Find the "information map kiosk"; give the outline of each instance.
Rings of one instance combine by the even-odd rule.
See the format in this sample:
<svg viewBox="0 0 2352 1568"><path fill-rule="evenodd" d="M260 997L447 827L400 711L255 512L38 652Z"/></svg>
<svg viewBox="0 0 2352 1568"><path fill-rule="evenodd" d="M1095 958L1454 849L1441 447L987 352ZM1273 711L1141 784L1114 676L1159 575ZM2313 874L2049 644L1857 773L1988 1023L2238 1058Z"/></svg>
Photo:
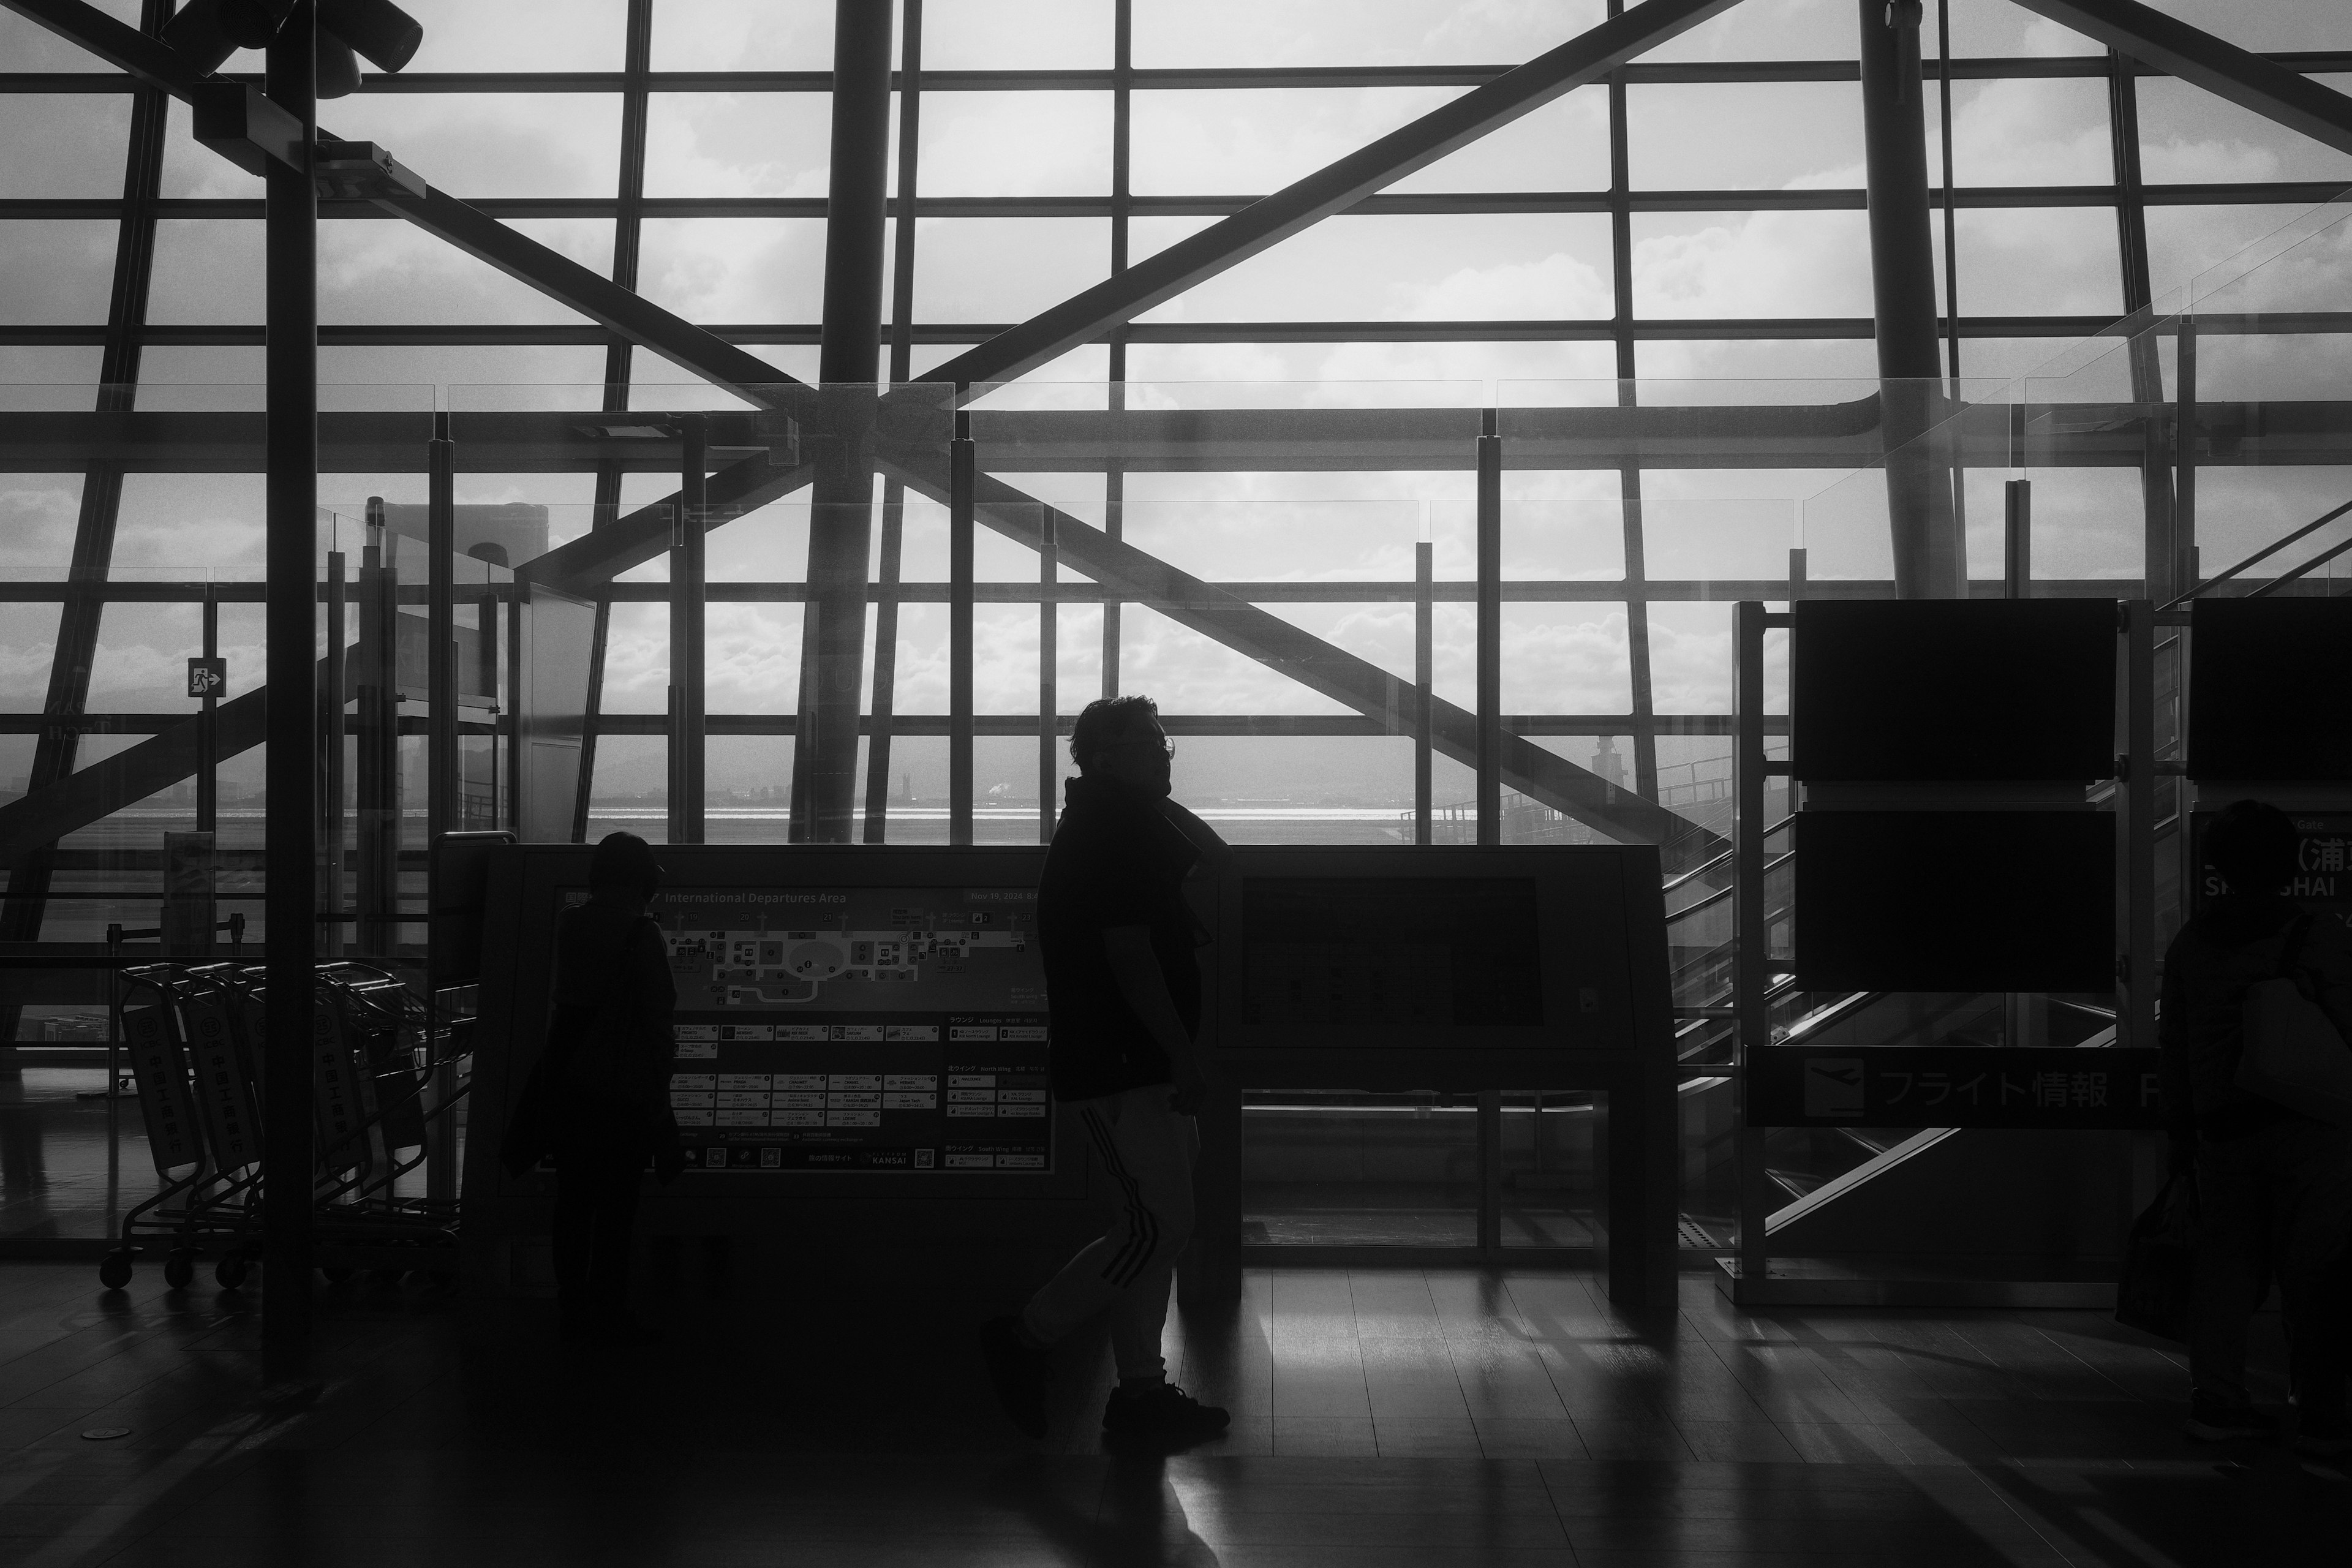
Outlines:
<svg viewBox="0 0 2352 1568"><path fill-rule="evenodd" d="M689 1154L688 1173L644 1205L655 1231L792 1237L801 1245L955 1238L1076 1246L1098 1227L1097 1174L1051 1103L1046 1073L1054 1036L1034 930L1042 848L668 845L658 849L667 877L655 905L679 996L670 1098ZM1202 1120L1201 1241L1188 1268L1197 1283L1231 1284L1239 1263L1242 1090L1587 1089L1608 1096L1600 1232L1613 1297L1623 1302L1672 1300L1674 1081L1662 907L1654 849L1617 847L1250 849L1190 889L1204 937L1205 1045L1222 1082ZM465 1188L469 1273L489 1289L512 1279L511 1244L543 1234L552 1185L539 1173L510 1178L497 1161L499 1130L543 1047L558 914L586 896L587 847L520 844L488 849L480 1006Z"/></svg>

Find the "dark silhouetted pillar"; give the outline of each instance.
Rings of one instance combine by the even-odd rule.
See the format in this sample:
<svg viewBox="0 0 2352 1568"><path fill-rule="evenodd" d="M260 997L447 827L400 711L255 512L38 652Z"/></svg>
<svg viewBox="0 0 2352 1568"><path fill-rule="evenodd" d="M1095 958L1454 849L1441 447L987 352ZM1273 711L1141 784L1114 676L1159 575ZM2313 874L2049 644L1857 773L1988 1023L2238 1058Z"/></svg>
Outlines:
<svg viewBox="0 0 2352 1568"><path fill-rule="evenodd" d="M820 452L810 531L803 693L794 752L795 802L805 808L793 837L808 842L847 843L853 838L872 510L873 385L879 381L893 6L885 0L837 0L831 153L820 372L838 444Z"/></svg>
<svg viewBox="0 0 2352 1568"><path fill-rule="evenodd" d="M1926 159L1918 0L1858 0L1874 322L1896 590L1901 597L1953 597L1965 595L1963 545L1952 515L1948 467L1936 461L1919 439L1942 416L1941 373L1934 275L1934 246Z"/></svg>
<svg viewBox="0 0 2352 1568"><path fill-rule="evenodd" d="M266 875L268 1008L265 1039L265 1142L263 1332L265 1380L279 1383L307 1375L311 1319L311 1061L316 903L314 782L317 432L317 198L309 163L316 121L315 9L311 0L299 0L268 49L267 91L303 126L300 169L272 161L266 184L267 345L266 616L268 712Z"/></svg>

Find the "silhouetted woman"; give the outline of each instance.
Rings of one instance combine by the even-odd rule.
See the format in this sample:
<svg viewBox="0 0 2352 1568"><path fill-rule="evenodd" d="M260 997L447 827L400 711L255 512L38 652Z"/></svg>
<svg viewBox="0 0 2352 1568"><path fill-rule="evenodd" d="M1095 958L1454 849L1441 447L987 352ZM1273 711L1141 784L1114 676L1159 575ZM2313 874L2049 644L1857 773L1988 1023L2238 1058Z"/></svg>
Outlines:
<svg viewBox="0 0 2352 1568"><path fill-rule="evenodd" d="M646 909L663 877L648 843L631 833L613 833L599 842L591 863L589 900L563 910L556 932L555 984L545 1068L547 1143L558 1168L552 1245L565 1339L642 1343L652 1331L625 1309L633 1221L646 1165L654 1162L666 1183L682 1168L677 1129L667 1102L676 994L659 927Z"/></svg>
<svg viewBox="0 0 2352 1568"><path fill-rule="evenodd" d="M2176 1170L2193 1170L2200 1208L2189 1346L2192 1389L2187 1432L2202 1441L2275 1436L2279 1419L2253 1405L2245 1379L2248 1327L2273 1276L2279 1281L2297 1414L2296 1447L2315 1458L2339 1459L2352 1451L2352 1424L2347 1421L2341 1264L2352 1226L2352 1131L2238 1085L2247 994L2254 984L2284 976L2328 1015L2339 1036L2352 1039L2352 936L2336 917L2309 912L2287 896L2297 876L2300 837L2291 818L2271 805L2242 799L2218 813L2203 837L2203 858L2227 883L2179 933L2165 959L2160 1027L2162 1079Z"/></svg>

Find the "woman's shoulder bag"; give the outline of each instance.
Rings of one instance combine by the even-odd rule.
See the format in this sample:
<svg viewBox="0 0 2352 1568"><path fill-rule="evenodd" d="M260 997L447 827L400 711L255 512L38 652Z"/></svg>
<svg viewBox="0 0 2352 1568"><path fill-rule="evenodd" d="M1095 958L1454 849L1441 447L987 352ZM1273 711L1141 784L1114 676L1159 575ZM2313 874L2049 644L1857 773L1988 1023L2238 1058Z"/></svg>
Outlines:
<svg viewBox="0 0 2352 1568"><path fill-rule="evenodd" d="M2315 921L2308 914L2300 917L2289 932L2277 973L2251 984L2242 1010L2242 1045L2234 1080L2238 1088L2311 1117L2337 1125L2352 1126L2352 1049L2325 1010L2308 995L2295 976L2297 963Z"/></svg>

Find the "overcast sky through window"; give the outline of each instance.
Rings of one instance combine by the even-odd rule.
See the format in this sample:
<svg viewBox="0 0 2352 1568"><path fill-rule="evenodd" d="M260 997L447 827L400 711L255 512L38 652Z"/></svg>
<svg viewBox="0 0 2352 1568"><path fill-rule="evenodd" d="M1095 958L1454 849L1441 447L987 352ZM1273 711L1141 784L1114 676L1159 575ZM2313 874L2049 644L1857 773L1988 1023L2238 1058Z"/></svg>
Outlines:
<svg viewBox="0 0 2352 1568"><path fill-rule="evenodd" d="M1623 92L1623 148L1612 150L1610 87L1587 86L1391 187L1393 196L1467 196L1460 210L1338 216L1140 316L1123 361L1135 404L1236 403L1232 383L1331 383L1311 397L1455 409L1596 396L1517 384L1608 381L1628 353L1644 401L1838 402L1874 388L1860 97L1855 59L1856 0L1748 0L1651 55ZM1416 68L1516 65L1603 19L1604 0L1132 0L1130 218L1114 216L1115 0L927 0L923 67L958 75L922 94L913 287L914 375L1110 274L1117 230L1133 261L1217 221L1213 208L1274 191L1467 89L1408 79ZM2105 49L2005 0L1950 0L1960 376L1989 388L2021 374L2128 308L2122 236L2141 222L2158 299L2352 183L2352 160L2189 86L2140 77L2122 123ZM800 378L815 375L830 111L821 75L710 82L712 75L829 71L833 0L655 0L638 290ZM609 276L623 158L624 0L404 0L427 31L409 74L476 73L323 105L331 133L381 142L432 182ZM1507 480L1507 576L1608 583L1627 577L1627 487L1643 487L1632 526L1650 580L1777 578L1801 543L1818 577L1884 574L1883 513L1838 470L1514 471ZM564 307L398 221L346 220L321 232L322 379L407 386L454 408L477 386L600 382L605 352L591 339L530 342L586 323ZM1207 577L1243 581L1408 580L1416 540L1433 540L1441 578L1471 574L1471 473L1135 473L1124 480L1126 537ZM53 205L121 197L131 111L123 92L15 90L0 98L0 383L89 383L98 374L118 223ZM194 142L172 110L142 380L151 387L260 382L260 184ZM1704 600L1633 607L1629 597L1510 606L1504 710L1512 713L1628 714L1721 713L1728 707L1728 605ZM259 575L261 477L133 475L125 487L113 576ZM1120 679L1179 713L1341 714L1339 705L1139 606L1124 615ZM1230 740L1185 747L1179 785L1229 795L1411 795L1409 752L1398 742ZM2137 575L2138 481L2128 470L2052 473L2036 496L2053 577ZM790 712L800 679L796 605L715 605L709 618L711 712ZM175 711L193 609L110 610L92 674L92 711ZM2338 0L2167 0L2165 10L2253 50L2352 52L2352 8ZM0 574L28 581L64 576L82 477L0 474ZM2346 474L2216 475L2201 524L2210 559L2259 542ZM730 525L710 548L714 579L792 580L805 563L804 495ZM1412 606L1380 601L1268 606L1402 677L1412 671ZM1039 628L1034 606L982 607L982 711L1034 712ZM663 607L615 610L605 710L660 712L668 674ZM56 607L24 605L0 630L0 708L37 713L54 660ZM558 539L586 529L593 476L464 473L460 500L548 503ZM946 707L945 607L904 611L896 707L933 713ZM1101 611L1071 605L1059 618L1061 704L1074 711L1099 683ZM0 72L104 72L98 63L13 15L0 15ZM714 788L781 783L788 741L713 742ZM1437 614L1439 694L1469 700L1473 624L1467 605ZM1029 377L1099 407L1112 351L1080 347ZM1999 478L1971 479L1969 539L1975 575L1998 574ZM2316 341L2243 368L2308 395L2338 374ZM1103 476L1006 474L1034 496L1100 522ZM324 500L423 500L422 473L321 476ZM908 510L906 576L945 576L944 514L919 503ZM658 787L656 742L607 744L599 787ZM2301 256L2310 308L2342 308L2352 247ZM982 778L1034 789L1034 741L986 742ZM258 606L223 619L236 689L261 668ZM1248 73L1330 65L1390 70L1379 82L1258 85ZM1034 556L987 537L981 577L1035 581ZM917 790L944 788L943 746L900 745ZM1718 739L1665 736L1658 763L1688 767L1723 752ZM646 405L683 373L641 352L633 371ZM2137 146L2146 206L2118 190L2119 141ZM4 737L0 776L24 773L31 738ZM1758 62L1783 79L1706 79L1711 68ZM1941 182L1940 102L1929 80L1930 171ZM609 73L531 91L533 72ZM1154 79L1174 69L1240 72L1208 83ZM671 487L641 475L623 499L653 500ZM401 344L367 344L365 328L414 329ZM1543 742L1589 763L1591 736ZM1929 0L1925 41L1933 59L1942 0ZM499 206L567 197L561 215ZM136 0L100 0L135 24Z"/></svg>

